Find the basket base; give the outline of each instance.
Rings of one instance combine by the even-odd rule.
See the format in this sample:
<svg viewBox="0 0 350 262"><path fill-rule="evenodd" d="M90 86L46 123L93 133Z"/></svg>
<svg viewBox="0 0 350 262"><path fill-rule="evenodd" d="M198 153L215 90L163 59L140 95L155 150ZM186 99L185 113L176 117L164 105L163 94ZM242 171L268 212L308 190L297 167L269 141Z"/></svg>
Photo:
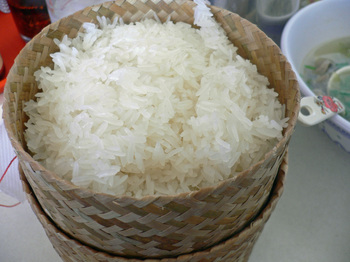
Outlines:
<svg viewBox="0 0 350 262"><path fill-rule="evenodd" d="M113 262L139 262L143 261L152 262L198 262L203 261L207 262L216 261L226 261L247 262L254 246L272 212L275 208L283 192L284 184L288 166L288 154L286 153L278 172L268 203L256 218L244 229L239 233L215 246L205 250L191 253L172 258L151 259L143 260L131 258L126 258L109 254L95 249L85 245L76 240L71 238L61 231L44 212L38 202L20 167L19 169L23 187L31 207L38 218L54 248L63 260L67 262L75 261L88 262L104 261Z"/></svg>

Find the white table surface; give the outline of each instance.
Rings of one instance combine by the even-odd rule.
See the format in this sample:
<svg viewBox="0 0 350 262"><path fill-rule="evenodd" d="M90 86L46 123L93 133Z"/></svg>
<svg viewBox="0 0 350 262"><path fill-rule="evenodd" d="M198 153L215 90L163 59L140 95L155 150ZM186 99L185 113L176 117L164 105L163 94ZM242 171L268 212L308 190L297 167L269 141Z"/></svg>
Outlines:
<svg viewBox="0 0 350 262"><path fill-rule="evenodd" d="M329 140L327 136L317 127L304 127L298 124L289 147L289 166L284 193L270 219L267 223L252 253L249 262L346 262L350 262L350 155ZM61 260L51 245L42 227L30 207L27 201L18 206L11 208L0 208L0 262L57 262Z"/></svg>

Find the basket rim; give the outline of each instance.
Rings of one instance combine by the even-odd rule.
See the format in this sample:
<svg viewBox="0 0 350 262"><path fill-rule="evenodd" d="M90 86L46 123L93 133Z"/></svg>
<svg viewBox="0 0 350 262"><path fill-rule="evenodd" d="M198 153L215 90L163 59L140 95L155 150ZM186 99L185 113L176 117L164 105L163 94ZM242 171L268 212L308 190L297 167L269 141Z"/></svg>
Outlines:
<svg viewBox="0 0 350 262"><path fill-rule="evenodd" d="M123 195L114 195L95 191L91 189L78 186L67 180L62 178L54 172L48 169L38 162L34 160L32 156L24 149L16 137L10 123L10 115L6 97L9 92L9 82L7 81L5 86L4 95L5 100L3 110L4 124L11 142L20 160L25 160L31 167L35 166L39 172L44 172L48 179L52 179L69 190L78 191L83 194L94 195L98 195L104 197L113 198L117 202L122 202L130 200L137 202L153 201L159 199L170 200L176 198L192 198L196 199L197 195L204 195L208 192L212 192L225 186L228 182L232 182L245 176L253 170L256 169L266 161L274 156L279 148L287 146L290 139L295 128L300 105L300 91L298 87L296 90L296 98L297 102L288 121L288 126L283 129L283 136L264 156L261 160L257 162L253 165L229 178L221 181L214 185L203 187L197 190L192 191L166 195L149 195L138 197ZM295 73L286 58L282 53L279 47L262 31L255 25L237 14L219 7L209 5L215 18L217 12L225 12L225 14L232 16L239 17L241 21L251 26L259 36L266 39L278 54L284 60L286 68L291 74L289 81L294 81L298 85ZM55 27L63 20L71 18L89 10L101 7L109 7L119 1L109 1L104 3L87 7L55 22L47 26L38 34L26 44L16 58L14 64L10 70L8 76L8 80L15 72L16 62L28 47L50 29ZM192 7L197 6L192 0L183 0L181 2ZM137 2L143 0L122 0L120 1ZM190 10L194 15L194 9ZM97 22L92 19L92 21Z"/></svg>
<svg viewBox="0 0 350 262"><path fill-rule="evenodd" d="M79 240L71 238L56 226L40 205L32 189L25 176L19 164L19 171L23 189L25 191L27 199L33 211L39 220L42 226L51 227L59 237L69 241L73 241L75 245L79 246L86 249L95 254L99 254L107 258L120 259L120 261L145 262L174 262L179 261L176 259L181 259L190 258L197 255L203 255L215 251L220 251L221 246L229 246L237 239L246 237L251 231L258 230L259 224L267 222L281 197L284 191L284 186L288 170L288 149L279 168L274 184L267 202L261 209L251 222L245 226L246 227L232 236L222 241L216 245L203 250L180 255L178 257L160 258L147 258L149 259L130 258L114 255L95 249L80 242Z"/></svg>

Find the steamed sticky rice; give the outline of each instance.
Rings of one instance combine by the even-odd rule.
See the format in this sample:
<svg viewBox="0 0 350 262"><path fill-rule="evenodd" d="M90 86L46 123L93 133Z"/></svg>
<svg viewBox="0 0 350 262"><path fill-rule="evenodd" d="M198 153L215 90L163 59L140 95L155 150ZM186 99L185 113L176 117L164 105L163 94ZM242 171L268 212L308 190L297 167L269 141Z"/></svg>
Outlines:
<svg viewBox="0 0 350 262"><path fill-rule="evenodd" d="M183 22L173 23L170 19L164 23L151 19L125 25L121 19L110 21L103 17L99 19L99 25L85 22L83 31L74 40L67 37L55 41L60 51L51 55L54 63L53 68L43 67L34 74L41 90L36 96L37 100L26 103L25 111L29 117L25 134L28 147L33 154L34 159L53 172L79 186L86 187L98 192L139 197L147 195L166 195L197 190L234 176L259 161L282 137L282 131L288 119L284 118L284 108L277 99L278 94L270 87L266 77L258 73L255 65L237 54L237 49L228 39L220 25L215 21L205 5L199 4L196 10L195 23L200 26L198 30Z"/></svg>

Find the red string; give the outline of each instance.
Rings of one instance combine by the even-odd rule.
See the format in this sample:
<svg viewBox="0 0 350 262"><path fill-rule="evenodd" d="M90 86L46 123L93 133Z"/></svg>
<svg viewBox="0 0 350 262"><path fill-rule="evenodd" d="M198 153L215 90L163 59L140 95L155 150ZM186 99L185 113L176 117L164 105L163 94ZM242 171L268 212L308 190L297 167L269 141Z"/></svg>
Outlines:
<svg viewBox="0 0 350 262"><path fill-rule="evenodd" d="M11 161L7 167L5 171L0 179L0 183L1 183L7 172L10 167L17 157L16 155Z"/></svg>
<svg viewBox="0 0 350 262"><path fill-rule="evenodd" d="M10 162L9 165L8 165L0 179L0 184L4 178L10 167L17 157L16 155ZM14 207L20 204L20 202L17 203L12 205L6 205L0 204L0 207Z"/></svg>
<svg viewBox="0 0 350 262"><path fill-rule="evenodd" d="M12 205L6 205L0 204L0 207L4 207L9 208L14 207L22 203L20 202L17 203Z"/></svg>

